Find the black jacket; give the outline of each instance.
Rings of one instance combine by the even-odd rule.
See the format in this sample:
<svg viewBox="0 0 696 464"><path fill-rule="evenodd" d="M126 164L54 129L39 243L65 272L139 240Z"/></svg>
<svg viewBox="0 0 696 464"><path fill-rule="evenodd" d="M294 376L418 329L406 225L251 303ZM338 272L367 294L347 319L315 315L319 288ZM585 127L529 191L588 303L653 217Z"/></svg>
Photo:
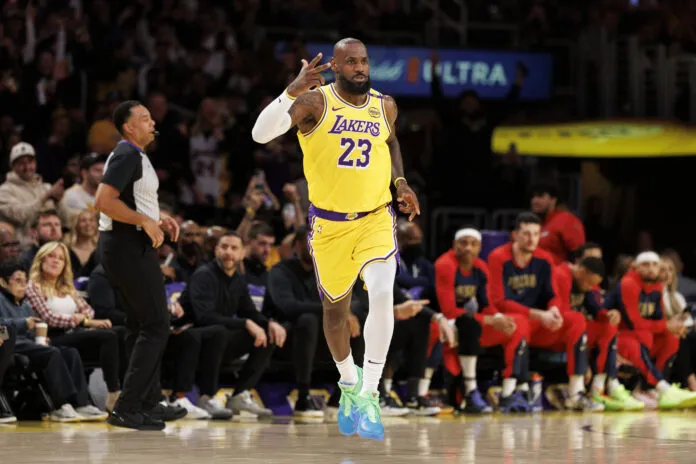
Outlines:
<svg viewBox="0 0 696 464"><path fill-rule="evenodd" d="M236 272L231 276L226 276L215 260L198 268L193 274L185 289L182 293L179 301L185 313L184 318L199 326L223 325L229 328L245 328L246 319L250 319L262 327L267 327L269 321L256 308L253 303L247 287L246 279L241 273Z"/></svg>
<svg viewBox="0 0 696 464"><path fill-rule="evenodd" d="M292 321L304 313L311 313L321 316L323 311L313 269L308 271L303 268L299 258L294 257L280 262L269 271L268 278L268 284L263 306L263 314L267 317L281 322Z"/></svg>

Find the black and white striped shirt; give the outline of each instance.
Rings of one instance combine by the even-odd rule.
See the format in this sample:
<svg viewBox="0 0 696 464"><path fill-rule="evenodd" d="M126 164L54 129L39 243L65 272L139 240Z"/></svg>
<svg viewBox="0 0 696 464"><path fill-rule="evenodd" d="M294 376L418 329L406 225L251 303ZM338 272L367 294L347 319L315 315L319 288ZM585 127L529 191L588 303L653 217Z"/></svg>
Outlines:
<svg viewBox="0 0 696 464"><path fill-rule="evenodd" d="M130 208L157 221L160 219L160 214L158 196L159 180L153 167L147 155L134 145L127 141L120 141L107 159L104 169L104 176L102 182L116 188L120 193L119 198ZM132 230L137 227L116 221L101 212L99 223L99 231L112 231L116 229L126 228Z"/></svg>

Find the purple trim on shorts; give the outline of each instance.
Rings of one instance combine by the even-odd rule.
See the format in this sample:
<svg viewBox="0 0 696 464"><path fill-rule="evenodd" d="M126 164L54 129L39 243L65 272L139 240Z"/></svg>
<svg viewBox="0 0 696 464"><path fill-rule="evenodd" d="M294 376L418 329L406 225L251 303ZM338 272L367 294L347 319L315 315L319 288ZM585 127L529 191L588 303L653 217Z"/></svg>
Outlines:
<svg viewBox="0 0 696 464"><path fill-rule="evenodd" d="M376 209L372 211L367 212L351 213L341 213L322 209L310 204L309 211L309 217L318 217L326 220L338 222L345 222L360 219L377 210L383 206L381 206Z"/></svg>

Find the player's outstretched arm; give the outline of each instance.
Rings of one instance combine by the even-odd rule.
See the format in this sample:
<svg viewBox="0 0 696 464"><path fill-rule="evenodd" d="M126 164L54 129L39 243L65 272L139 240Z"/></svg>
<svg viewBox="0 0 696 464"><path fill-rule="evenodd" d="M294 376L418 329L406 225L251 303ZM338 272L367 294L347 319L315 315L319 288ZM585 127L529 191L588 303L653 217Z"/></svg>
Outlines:
<svg viewBox="0 0 696 464"><path fill-rule="evenodd" d="M323 97L319 92L309 90L324 84L324 80L320 73L330 67L330 62L317 66L323 54L319 54L309 63L303 59L302 69L296 78L290 85L278 98L274 100L260 113L252 130L252 138L258 143L264 144L287 132L291 127L296 126L303 132L310 130L320 118L323 111L324 102Z"/></svg>
<svg viewBox="0 0 696 464"><path fill-rule="evenodd" d="M396 134L396 127L395 125L398 114L398 110L395 100L390 96L384 94L384 106L390 130L390 134L386 142L390 151L392 166L392 179L397 191L397 200L399 203L399 211L409 214L409 221L413 220L416 215L420 215L420 209L417 197L411 188L409 187L404 175L403 161L399 143Z"/></svg>

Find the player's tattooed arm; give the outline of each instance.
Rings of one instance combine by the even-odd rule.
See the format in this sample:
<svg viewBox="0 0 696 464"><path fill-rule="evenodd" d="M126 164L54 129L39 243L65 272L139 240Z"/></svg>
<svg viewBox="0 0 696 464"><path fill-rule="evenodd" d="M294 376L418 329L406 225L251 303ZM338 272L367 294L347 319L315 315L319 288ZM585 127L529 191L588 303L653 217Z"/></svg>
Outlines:
<svg viewBox="0 0 696 464"><path fill-rule="evenodd" d="M387 142L391 156L392 164L392 182L400 178L404 177L403 161L399 142L396 133L396 122L398 115L398 109L395 101L391 96L385 95L383 97L386 116L389 126L390 134L386 142Z"/></svg>
<svg viewBox="0 0 696 464"><path fill-rule="evenodd" d="M319 90L314 90L303 93L297 97L288 112L291 117L293 126L297 126L301 133L305 133L313 129L320 120L323 113L325 104L323 96Z"/></svg>
<svg viewBox="0 0 696 464"><path fill-rule="evenodd" d="M384 104L385 114L390 130L390 134L386 142L390 152L392 168L392 181L395 185L400 212L409 214L409 221L413 220L416 215L420 215L420 209L418 200L416 195L408 184L404 176L403 160L398 139L396 135L396 122L398 115L398 109L396 103L392 97L384 95Z"/></svg>

